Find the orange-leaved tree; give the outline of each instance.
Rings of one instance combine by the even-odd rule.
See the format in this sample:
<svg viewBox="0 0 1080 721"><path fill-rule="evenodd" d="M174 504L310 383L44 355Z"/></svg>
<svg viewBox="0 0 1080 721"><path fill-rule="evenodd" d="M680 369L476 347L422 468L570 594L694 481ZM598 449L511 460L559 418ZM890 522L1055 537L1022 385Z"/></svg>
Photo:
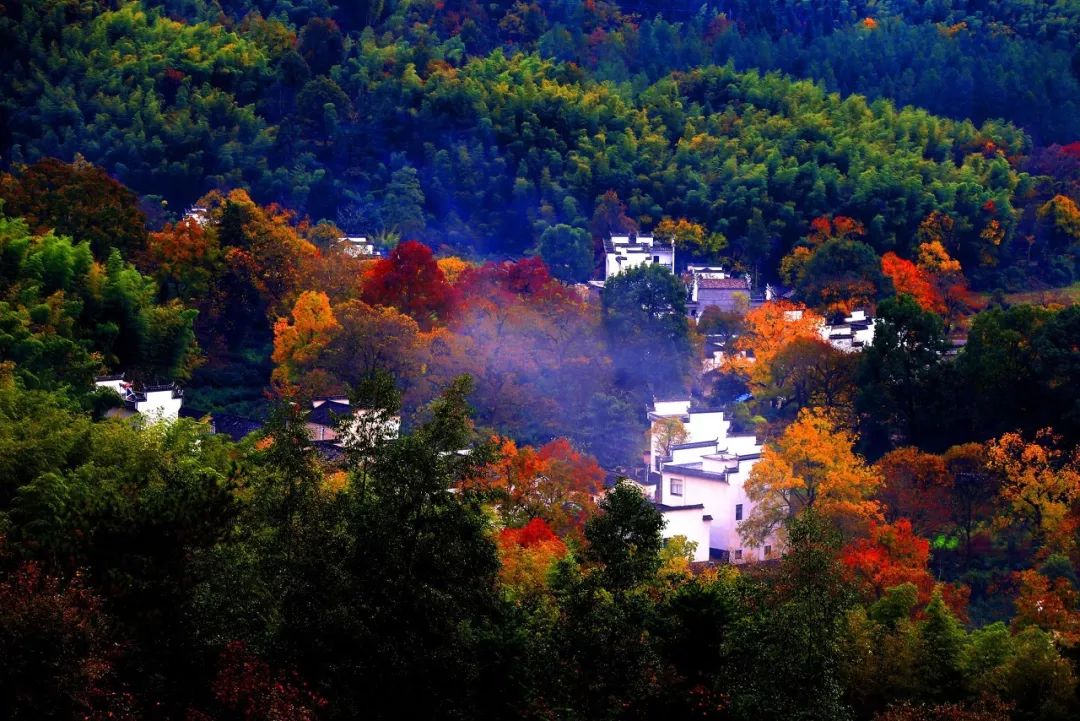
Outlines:
<svg viewBox="0 0 1080 721"><path fill-rule="evenodd" d="M1066 577L1051 578L1032 568L1014 574L1013 578L1019 587L1015 602L1017 613L1012 622L1013 629L1036 626L1053 634L1057 642L1068 648L1075 648L1080 642L1080 594Z"/></svg>
<svg viewBox="0 0 1080 721"><path fill-rule="evenodd" d="M273 314L285 313L301 291L300 281L307 273L307 266L319 254L315 246L301 236L293 213L273 204L265 207L257 205L244 190L233 190L225 197L213 191L201 201L207 206L220 243L225 252L226 264L232 275L231 282L242 282L251 286Z"/></svg>
<svg viewBox="0 0 1080 721"><path fill-rule="evenodd" d="M882 271L892 282L897 293L905 293L913 297L918 304L925 310L940 314L944 313L946 309L944 299L928 273L921 267L896 255L891 251L884 254L881 259Z"/></svg>
<svg viewBox="0 0 1080 721"><path fill-rule="evenodd" d="M746 314L746 332L738 337L731 346L735 352L725 357L724 368L744 378L753 389L762 390L773 384L772 363L777 354L788 344L797 339L820 339L820 329L824 319L801 305L785 300L766 302Z"/></svg>
<svg viewBox="0 0 1080 721"><path fill-rule="evenodd" d="M953 274L958 274L962 272L961 264L956 260L952 258L939 239L921 243L918 247L917 263L919 267L929 273L939 276Z"/></svg>
<svg viewBox="0 0 1080 721"><path fill-rule="evenodd" d="M445 280L452 285L456 284L459 279L465 271L474 267L472 264L456 256L448 256L437 260L437 264L439 268L443 273Z"/></svg>
<svg viewBox="0 0 1080 721"><path fill-rule="evenodd" d="M371 306L359 300L350 300L331 306L328 297L322 292L306 291L300 297L292 310L292 322L281 317L274 326L274 351L271 359L278 365L273 374L274 385L280 390L301 391L307 395L343 392L346 387L355 385L378 369L391 372L404 389L411 390L429 363L428 334L423 334L415 320L391 307Z"/></svg>
<svg viewBox="0 0 1080 721"><path fill-rule="evenodd" d="M568 550L566 544L556 535L547 522L540 518L532 518L525 526L504 528L498 535L497 542L501 564L499 579L504 592L511 600L540 596L547 588L547 579L555 562L565 556Z"/></svg>
<svg viewBox="0 0 1080 721"><path fill-rule="evenodd" d="M521 525L531 519L542 518L559 534L564 535L579 528L595 508L593 499L602 489L604 473L594 459L578 451L566 439L558 438L537 449L528 446L520 447L510 439L500 439L498 457L482 471L480 475L465 482L468 487L488 493L495 502L503 522L509 526Z"/></svg>
<svg viewBox="0 0 1080 721"><path fill-rule="evenodd" d="M302 371L310 366L327 347L341 327L335 317L327 295L321 292L307 291L300 295L292 310L292 323L286 318L279 318L274 326L274 349L271 358L277 365L272 374L273 383L281 390L293 388L300 377Z"/></svg>
<svg viewBox="0 0 1080 721"><path fill-rule="evenodd" d="M880 485L880 476L853 449L856 437L840 426L834 414L824 409L805 408L778 439L766 445L760 461L752 468L744 487L747 496L754 505L748 517L739 527L740 536L750 545L759 546L787 519L810 507L845 531L857 530L881 518L880 504L872 498Z"/></svg>
<svg viewBox="0 0 1080 721"><path fill-rule="evenodd" d="M176 297L186 301L200 302L204 301L223 270L223 259L216 235L209 232L194 219L186 218L175 224L166 225L161 231L150 233L144 255L146 263L152 267L154 274L167 297Z"/></svg>
<svg viewBox="0 0 1080 721"><path fill-rule="evenodd" d="M857 240L865 235L865 227L858 221L846 216L820 216L811 221L810 229L804 241L795 247L781 261L780 271L782 279L789 285L799 286L805 278L807 268L814 255L820 247L830 240Z"/></svg>
<svg viewBox="0 0 1080 721"><path fill-rule="evenodd" d="M711 232L701 225L683 218L676 219L664 218L655 227L653 233L655 237L665 242L674 242L677 248L688 251L702 257L714 256L726 247L727 242L723 234Z"/></svg>
<svg viewBox="0 0 1080 721"><path fill-rule="evenodd" d="M952 495L953 481L945 460L942 456L924 452L909 446L891 451L877 461L876 468L884 480L877 497L884 503L886 516L891 519L906 519L917 533L930 536L948 532L952 529L953 510Z"/></svg>

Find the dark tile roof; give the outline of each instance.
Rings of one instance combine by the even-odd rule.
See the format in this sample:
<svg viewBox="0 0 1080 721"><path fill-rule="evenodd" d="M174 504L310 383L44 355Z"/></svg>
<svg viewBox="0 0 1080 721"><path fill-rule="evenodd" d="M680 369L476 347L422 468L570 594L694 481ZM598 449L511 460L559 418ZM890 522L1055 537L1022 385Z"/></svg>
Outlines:
<svg viewBox="0 0 1080 721"><path fill-rule="evenodd" d="M654 507L661 512L696 510L704 510L704 504L697 504L681 506L672 506L661 503L653 503Z"/></svg>
<svg viewBox="0 0 1080 721"><path fill-rule="evenodd" d="M647 418L652 421L673 418L678 418L685 423L690 421L690 414L688 413L664 414L653 411L649 411L647 414Z"/></svg>
<svg viewBox="0 0 1080 721"><path fill-rule="evenodd" d="M309 422L329 427L334 426L340 417L351 415L350 405L333 401L327 401L312 411L309 417Z"/></svg>
<svg viewBox="0 0 1080 721"><path fill-rule="evenodd" d="M312 445L321 458L326 461L332 463L339 463L343 461L345 457L345 450L335 441L313 441Z"/></svg>
<svg viewBox="0 0 1080 721"><path fill-rule="evenodd" d="M663 467L665 471L672 472L687 476L699 478L707 480L718 480L728 482L727 474L701 470L701 463L689 463L687 464L668 464Z"/></svg>
<svg viewBox="0 0 1080 721"><path fill-rule="evenodd" d="M647 253L655 250L670 251L671 246L661 242L645 243L635 241L614 243L610 238L604 240L604 244L605 252L612 253L625 251L634 252L642 252Z"/></svg>
<svg viewBox="0 0 1080 721"><path fill-rule="evenodd" d="M679 450L699 448L712 447L716 446L718 439L711 439L702 441L685 443L673 445L671 446L672 450Z"/></svg>
<svg viewBox="0 0 1080 721"><path fill-rule="evenodd" d="M745 278L702 278L697 281L699 289L726 290L749 290L749 285Z"/></svg>
<svg viewBox="0 0 1080 721"><path fill-rule="evenodd" d="M149 385L144 387L143 392L158 392L171 390L174 391L180 390L172 383L167 383L169 384Z"/></svg>
<svg viewBox="0 0 1080 721"><path fill-rule="evenodd" d="M239 441L251 433L261 430L265 425L261 422L253 419L222 413L214 413L210 416L215 433L228 435L234 441Z"/></svg>

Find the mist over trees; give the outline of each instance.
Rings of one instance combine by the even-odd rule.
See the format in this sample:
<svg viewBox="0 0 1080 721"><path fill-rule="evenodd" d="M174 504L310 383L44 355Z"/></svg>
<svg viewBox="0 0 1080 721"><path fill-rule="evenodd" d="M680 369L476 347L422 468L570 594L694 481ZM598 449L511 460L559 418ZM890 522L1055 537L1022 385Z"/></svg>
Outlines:
<svg viewBox="0 0 1080 721"><path fill-rule="evenodd" d="M13 719L210 721L400 719L1064 721L1080 713L1080 310L1075 282L1080 278L1080 12L1073 2L864 1L440 0L43 0L0 7L0 710ZM667 526L678 489L648 498L660 462L691 442L689 417L647 413L658 399L723 413L728 440L753 441L753 452L716 448L741 550L705 549ZM610 236L652 236L676 257L603 278ZM692 265L722 266L735 295L702 312ZM150 388L183 402L181 418L161 422L135 409ZM843 346L829 332L847 322L874 330ZM704 524L720 512L692 502L685 509Z"/></svg>

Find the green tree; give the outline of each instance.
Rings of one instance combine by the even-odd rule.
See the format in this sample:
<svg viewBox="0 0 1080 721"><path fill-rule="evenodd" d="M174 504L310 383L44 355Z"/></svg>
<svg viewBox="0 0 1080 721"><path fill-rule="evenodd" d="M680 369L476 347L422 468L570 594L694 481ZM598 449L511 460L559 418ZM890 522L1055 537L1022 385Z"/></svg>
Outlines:
<svg viewBox="0 0 1080 721"><path fill-rule="evenodd" d="M627 387L638 389L642 386L653 393L676 392L684 389L691 356L690 332L686 312L686 289L682 282L667 269L657 264L647 264L626 271L608 280L602 292L603 324L608 340L608 345L617 369L626 379Z"/></svg>
<svg viewBox="0 0 1080 721"><path fill-rule="evenodd" d="M599 502L599 513L586 524L585 537L588 543L584 559L601 564L604 587L615 590L626 590L643 583L655 575L660 566L659 552L663 547L662 532L664 520L637 488L627 484L619 484Z"/></svg>
<svg viewBox="0 0 1080 721"><path fill-rule="evenodd" d="M840 674L840 643L847 612L854 604L854 596L837 558L840 542L839 535L819 513L809 509L788 522L786 550L772 585L760 591L765 602L735 629L731 651L743 654L745 660L737 662L739 677L732 698L732 712L739 718L754 716L781 719L843 719L851 717L851 710L845 701Z"/></svg>
<svg viewBox="0 0 1080 721"><path fill-rule="evenodd" d="M394 171L384 191L381 208L381 215L386 225L400 233L404 238L413 238L423 232L426 224L424 212L425 197L415 168L406 166Z"/></svg>
<svg viewBox="0 0 1080 721"><path fill-rule="evenodd" d="M967 639L964 631L943 600L940 591L936 590L930 603L925 610L926 618L920 628L922 646L918 664L921 695L930 700L947 700L961 698L964 693L962 670L962 658Z"/></svg>
<svg viewBox="0 0 1080 721"><path fill-rule="evenodd" d="M579 282L587 280L591 275L594 263L592 241L585 230L562 224L547 227L540 236L539 245L539 253L554 277L567 282Z"/></svg>
<svg viewBox="0 0 1080 721"><path fill-rule="evenodd" d="M879 304L873 343L863 353L857 376L859 389L855 405L864 418L863 440L870 448L888 448L889 439L901 438L910 444L918 445L926 441L933 427L935 398L940 402L941 389L939 370L946 345L941 318L924 310L910 296L902 295Z"/></svg>

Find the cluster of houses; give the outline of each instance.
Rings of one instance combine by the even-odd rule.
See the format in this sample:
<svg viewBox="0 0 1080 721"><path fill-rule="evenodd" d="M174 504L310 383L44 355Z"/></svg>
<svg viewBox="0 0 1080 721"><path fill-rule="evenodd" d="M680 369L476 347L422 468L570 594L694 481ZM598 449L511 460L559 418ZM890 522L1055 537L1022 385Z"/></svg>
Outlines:
<svg viewBox="0 0 1080 721"><path fill-rule="evenodd" d="M745 493L744 484L763 449L755 436L735 433L723 410L698 408L688 399L656 400L646 412L652 428L641 474L623 481L635 484L665 518L665 537L683 536L695 544L694 561L717 561L737 564L771 559L779 550L776 538L769 538L758 548L743 543L738 526L753 513L754 504ZM327 458L340 458L345 446L359 439L392 439L400 433L400 417L383 418L366 409L353 407L346 396L314 398L305 426L314 446ZM727 313L742 312L776 296L767 285L764 294L753 296L750 275L732 275L723 267L689 265L684 276L688 289L688 313L696 320L711 306ZM96 387L110 389L118 395L121 403L107 413L111 417L129 417L138 414L152 422L176 420L179 416L197 416L183 407L183 392L173 384L136 388L121 375L97 377ZM594 289L618 274L646 264L658 264L675 272L675 247L659 243L651 236L612 236L605 244L605 280L591 283ZM861 309L834 323L821 325L821 337L840 350L856 352L873 342L874 320ZM262 427L262 422L217 412L208 416L212 431L239 440ZM366 238L346 236L337 240L346 254L357 258L375 255L376 249ZM707 338L705 371L715 369L723 358L723 343ZM207 220L206 208L194 207L186 215L203 225ZM678 428L674 440L669 431ZM342 426L340 419L352 419Z"/></svg>
<svg viewBox="0 0 1080 721"><path fill-rule="evenodd" d="M695 543L694 561L718 561L737 563L768 560L778 552L777 538L769 538L759 547L747 547L739 532L739 525L753 513L754 503L747 497L743 485L763 450L754 436L733 433L723 410L695 408L690 399L656 401L647 413L651 425L649 450L645 453L644 472L632 480L665 518L665 537L682 536ZM769 285L760 293L754 293L749 275L732 274L720 266L689 265L682 277L688 288L687 308L689 317L699 321L707 309L716 308L725 313L741 313L782 296ZM609 280L630 269L654 263L676 273L675 247L659 243L652 236L613 236L605 242L604 280L589 284L597 291ZM820 325L821 338L844 352L857 352L873 342L875 321L865 310L857 310L842 319ZM717 370L723 362L727 338L706 337L704 372ZM674 422L679 423L681 441L665 448L661 442L662 428Z"/></svg>
<svg viewBox="0 0 1080 721"><path fill-rule="evenodd" d="M761 457L762 447L754 435L733 433L723 411L714 409L696 409L690 399L654 401L647 414L652 428L649 446L644 458L646 474L632 481L652 502L665 520L664 538L680 535L695 543L694 562L718 561L736 564L770 559L778 549L776 540L769 538L759 549L744 544L739 533L739 524L751 515L754 504L745 493L744 484L753 466ZM675 423L682 432L680 442L664 447L662 434L657 430L664 422Z"/></svg>
<svg viewBox="0 0 1080 721"><path fill-rule="evenodd" d="M749 307L752 301L749 275L735 276L720 267L689 265L684 279L689 289L687 308L691 318L698 319L708 307L717 307L726 313ZM604 242L604 281L590 281L589 287L597 292L612 278L631 269L647 265L658 265L676 273L674 241L669 245L661 243L652 235L614 235Z"/></svg>
<svg viewBox="0 0 1080 721"><path fill-rule="evenodd" d="M223 413L200 414L183 408L183 391L174 384L149 386L136 390L135 385L120 375L100 376L95 379L95 387L113 391L119 396L120 404L108 410L105 415L110 418L129 418L137 415L150 423L175 421L180 417L207 418L212 432L225 434L237 441L263 428L263 422L247 418ZM367 409L352 407L349 399L344 395L313 398L306 422L306 429L315 449L331 460L339 458L345 446L353 441L388 439L399 436L401 421L400 416L383 417ZM343 425L340 420L351 419Z"/></svg>
<svg viewBox="0 0 1080 721"><path fill-rule="evenodd" d="M767 284L761 292L754 292L749 274L732 274L725 267L690 264L681 276L688 287L687 310L690 319L700 320L707 309L716 308L725 313L741 313L772 300L788 296ZM605 241L604 281L591 281L588 285L591 290L598 293L610 279L633 268L654 264L676 273L674 241L669 245L658 242L652 235L613 235ZM858 351L872 343L874 332L874 319L864 310L855 310L847 316L832 323L823 323L820 329L821 337L839 350L851 352ZM705 372L716 370L722 361L724 346L722 339L706 337Z"/></svg>

